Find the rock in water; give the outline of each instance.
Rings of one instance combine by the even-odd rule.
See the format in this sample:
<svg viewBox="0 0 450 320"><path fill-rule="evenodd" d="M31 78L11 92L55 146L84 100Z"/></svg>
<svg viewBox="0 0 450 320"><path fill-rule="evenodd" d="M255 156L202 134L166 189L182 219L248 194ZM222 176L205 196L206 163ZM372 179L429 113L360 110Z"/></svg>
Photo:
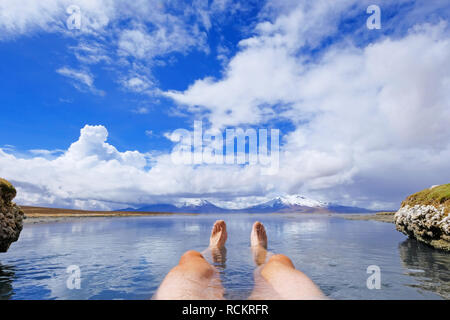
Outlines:
<svg viewBox="0 0 450 320"><path fill-rule="evenodd" d="M12 184L5 180L0 178L0 252L6 252L12 243L18 240L21 231L23 227L23 222L24 214L20 207L15 204L12 201L16 195L16 190Z"/></svg>
<svg viewBox="0 0 450 320"><path fill-rule="evenodd" d="M397 230L407 235L432 246L439 249L445 250L450 252L450 184L434 186L414 194L405 199L402 203L401 207L397 212L394 217Z"/></svg>

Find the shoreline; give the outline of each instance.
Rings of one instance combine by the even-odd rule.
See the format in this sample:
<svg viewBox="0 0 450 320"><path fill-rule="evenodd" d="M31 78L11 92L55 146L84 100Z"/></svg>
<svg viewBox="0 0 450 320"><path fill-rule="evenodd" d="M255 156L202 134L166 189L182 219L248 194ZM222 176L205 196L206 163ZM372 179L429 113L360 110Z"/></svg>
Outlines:
<svg viewBox="0 0 450 320"><path fill-rule="evenodd" d="M26 215L23 221L24 224L34 224L62 222L76 221L80 219L92 218L115 217L129 217L160 216L183 215L197 215L200 213L156 212L117 211L93 211L69 209L47 208L40 207L20 206ZM329 213L325 215L351 220L355 220L376 221L388 223L394 223L394 216L395 212L380 212L372 214L363 214L359 213L351 214L343 214Z"/></svg>
<svg viewBox="0 0 450 320"><path fill-rule="evenodd" d="M68 215L64 214L60 215L48 214L49 215L44 214L36 215L26 215L26 217L23 221L24 225L27 224L38 224L45 223L64 222L77 221L83 219L104 218L113 217L117 218L124 217L133 217L156 216L165 216L174 215L171 213L157 213L155 214L150 213L146 214L88 214Z"/></svg>
<svg viewBox="0 0 450 320"><path fill-rule="evenodd" d="M339 217L340 217L344 219L351 220L356 220L375 221L387 223L394 223L394 216L395 212L377 212L379 213L371 214L347 214L333 215Z"/></svg>
<svg viewBox="0 0 450 320"><path fill-rule="evenodd" d="M82 219L91 218L114 217L132 217L155 216L166 216L178 214L179 215L194 215L196 214L184 213L158 212L145 212L123 211L91 211L67 209L49 208L22 206L21 207L25 214L25 217L23 221L24 224L32 224L56 222L64 222Z"/></svg>

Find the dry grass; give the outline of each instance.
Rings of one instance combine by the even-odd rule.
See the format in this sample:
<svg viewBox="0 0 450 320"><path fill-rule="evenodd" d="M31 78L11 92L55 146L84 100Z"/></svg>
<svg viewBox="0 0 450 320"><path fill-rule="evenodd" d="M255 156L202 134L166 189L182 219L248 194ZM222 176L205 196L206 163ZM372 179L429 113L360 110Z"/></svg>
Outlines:
<svg viewBox="0 0 450 320"><path fill-rule="evenodd" d="M5 194L9 193L14 195L15 197L16 193L16 190L12 184L8 181L2 178L0 178L0 194Z"/></svg>
<svg viewBox="0 0 450 320"><path fill-rule="evenodd" d="M396 212L377 212L376 215L381 216L386 216L395 215Z"/></svg>
<svg viewBox="0 0 450 320"><path fill-rule="evenodd" d="M407 205L411 206L420 205L432 205L436 207L443 205L447 214L450 212L450 184L445 184L443 185L437 186L433 188L429 188L416 193L412 195L405 199L402 203L402 207Z"/></svg>
<svg viewBox="0 0 450 320"><path fill-rule="evenodd" d="M138 216L161 215L169 215L174 213L162 212L136 212L114 211L94 211L76 210L70 209L48 208L41 207L21 206L21 208L25 214L29 218L43 218L47 217L49 218L72 217L95 217L128 216Z"/></svg>

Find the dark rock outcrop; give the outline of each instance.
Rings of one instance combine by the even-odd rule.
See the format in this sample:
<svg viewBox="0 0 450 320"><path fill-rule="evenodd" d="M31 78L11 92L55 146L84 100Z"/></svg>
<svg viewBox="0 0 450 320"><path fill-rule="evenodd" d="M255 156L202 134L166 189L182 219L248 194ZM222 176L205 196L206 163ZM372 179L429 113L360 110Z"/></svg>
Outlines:
<svg viewBox="0 0 450 320"><path fill-rule="evenodd" d="M397 230L420 241L439 249L450 251L450 184L430 187L429 188L412 195L403 201L401 207L397 212L394 217Z"/></svg>
<svg viewBox="0 0 450 320"><path fill-rule="evenodd" d="M13 202L12 201L16 195L16 190L12 184L5 180L0 178L0 252L6 252L12 243L18 240L21 231L23 227L24 214L20 207Z"/></svg>

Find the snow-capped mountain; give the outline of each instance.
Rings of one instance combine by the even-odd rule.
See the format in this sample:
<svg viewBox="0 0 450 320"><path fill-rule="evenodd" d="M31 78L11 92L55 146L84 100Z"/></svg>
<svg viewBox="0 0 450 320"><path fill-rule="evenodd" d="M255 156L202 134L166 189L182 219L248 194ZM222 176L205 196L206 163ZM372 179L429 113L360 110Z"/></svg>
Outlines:
<svg viewBox="0 0 450 320"><path fill-rule="evenodd" d="M229 209L220 207L206 200L200 199L184 199L175 205L171 204L153 204L142 206L136 209L130 208L125 209L121 211L165 212L188 213L274 213L278 212L319 213L358 213L371 212L370 210L354 207L342 206L312 199L301 195L287 195L277 197L269 201L256 205L241 209Z"/></svg>
<svg viewBox="0 0 450 320"><path fill-rule="evenodd" d="M268 202L275 203L279 203L286 206L297 206L318 207L325 207L329 204L328 203L312 199L299 195L288 195L286 196L282 196L278 197Z"/></svg>
<svg viewBox="0 0 450 320"><path fill-rule="evenodd" d="M221 208L206 200L198 199L188 199L176 205L179 211L177 212L194 213L217 213L226 212L227 210L228 209Z"/></svg>
<svg viewBox="0 0 450 320"><path fill-rule="evenodd" d="M281 196L277 197L272 200L244 209L248 212L256 212L260 213L269 212L327 212L328 203L308 198L304 196L298 195L289 195L285 196Z"/></svg>
<svg viewBox="0 0 450 320"><path fill-rule="evenodd" d="M141 206L138 208L127 208L119 211L128 211L151 212L164 212L187 213L218 213L227 212L228 210L217 206L206 200L196 199L188 199L181 202L175 204L150 204Z"/></svg>
<svg viewBox="0 0 450 320"><path fill-rule="evenodd" d="M184 200L180 202L175 204L175 206L180 208L185 207L199 207L211 204L209 201L200 199L184 199Z"/></svg>

